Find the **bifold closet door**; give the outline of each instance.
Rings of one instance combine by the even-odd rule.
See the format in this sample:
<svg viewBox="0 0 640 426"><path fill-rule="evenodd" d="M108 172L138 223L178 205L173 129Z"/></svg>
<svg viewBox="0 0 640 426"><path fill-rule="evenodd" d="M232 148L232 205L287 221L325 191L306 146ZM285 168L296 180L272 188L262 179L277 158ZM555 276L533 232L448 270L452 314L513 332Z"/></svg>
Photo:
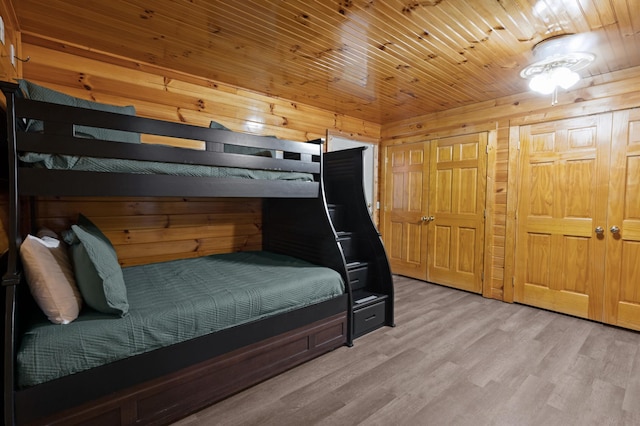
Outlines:
<svg viewBox="0 0 640 426"><path fill-rule="evenodd" d="M428 253L427 276L429 281L477 293L482 293L482 282L484 243L484 217L486 190L486 161L487 133L474 134L440 139L431 141L428 228Z"/></svg>
<svg viewBox="0 0 640 426"><path fill-rule="evenodd" d="M601 320L603 309L603 285L606 243L608 238L606 227L609 173L609 155L611 135L611 114L593 116L524 126L520 127L520 143L518 177L514 301L590 319Z"/></svg>
<svg viewBox="0 0 640 426"><path fill-rule="evenodd" d="M604 321L619 326L640 330L640 109L614 112L611 156L610 187L607 222L604 232L607 246L605 273L605 304Z"/></svg>
<svg viewBox="0 0 640 426"><path fill-rule="evenodd" d="M409 144L391 146L386 149L385 167L383 236L393 273L479 293L482 289L484 242L484 216L486 189L486 157L487 133L480 133Z"/></svg>
<svg viewBox="0 0 640 426"><path fill-rule="evenodd" d="M387 147L385 155L385 166L383 238L393 273L407 276L422 280L426 280L427 239L425 221L425 216L428 204L428 183L429 153L427 143L420 143L397 145Z"/></svg>

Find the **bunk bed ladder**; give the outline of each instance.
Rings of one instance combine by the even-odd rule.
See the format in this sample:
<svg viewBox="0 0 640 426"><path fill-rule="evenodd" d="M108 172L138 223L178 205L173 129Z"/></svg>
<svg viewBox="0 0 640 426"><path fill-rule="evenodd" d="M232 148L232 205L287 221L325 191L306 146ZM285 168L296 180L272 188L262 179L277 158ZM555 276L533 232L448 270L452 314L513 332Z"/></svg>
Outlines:
<svg viewBox="0 0 640 426"><path fill-rule="evenodd" d="M316 264L326 266L339 272L345 284L345 292L348 297L349 313L352 305L352 295L345 258L335 230L330 219L325 192L325 184L324 159L326 153L320 157L320 193L318 198L310 199L265 199L263 215L263 249L300 258ZM353 335L352 314L347 315L347 346L353 346Z"/></svg>
<svg viewBox="0 0 640 426"><path fill-rule="evenodd" d="M348 273L348 283L351 293L350 317L353 339L385 325L394 327L394 304L393 281L388 260L384 246L367 208L362 179L363 175L363 147L349 149L329 152L324 155L324 187L326 198L334 210L332 216L333 225L340 239Z"/></svg>

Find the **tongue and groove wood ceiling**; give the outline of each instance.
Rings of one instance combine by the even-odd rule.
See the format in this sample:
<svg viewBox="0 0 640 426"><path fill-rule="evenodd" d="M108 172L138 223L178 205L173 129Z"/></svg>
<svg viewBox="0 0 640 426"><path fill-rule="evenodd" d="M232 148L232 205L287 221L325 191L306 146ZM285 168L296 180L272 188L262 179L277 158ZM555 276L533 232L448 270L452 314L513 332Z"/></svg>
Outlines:
<svg viewBox="0 0 640 426"><path fill-rule="evenodd" d="M532 48L536 43L555 35L579 33L592 35L584 48L597 55L596 62L579 72L584 78L640 65L640 0L353 0L68 0L14 0L21 32L28 35L42 35L52 39L157 65L382 124L528 91L527 82L519 77L520 70L533 61Z"/></svg>

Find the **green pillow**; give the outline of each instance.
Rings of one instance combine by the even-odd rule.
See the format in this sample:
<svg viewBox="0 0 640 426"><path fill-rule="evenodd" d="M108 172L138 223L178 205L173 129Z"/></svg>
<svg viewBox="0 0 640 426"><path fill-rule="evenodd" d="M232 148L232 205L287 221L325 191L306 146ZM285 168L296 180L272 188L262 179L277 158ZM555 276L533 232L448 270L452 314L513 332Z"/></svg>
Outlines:
<svg viewBox="0 0 640 426"><path fill-rule="evenodd" d="M73 225L71 231L67 232L64 237L66 242L71 244L71 255L73 262L76 281L84 300L86 304L99 312L124 316L128 313L129 307L124 279L115 251L107 237L88 219L81 214L77 225Z"/></svg>
<svg viewBox="0 0 640 426"><path fill-rule="evenodd" d="M19 79L19 86L28 99L42 101L64 105L108 112L111 112L135 116L136 112L134 106L118 106L89 101L71 96L36 84L27 80ZM85 126L75 126L75 136L82 137L130 143L141 143L140 137L139 133ZM27 131L42 132L44 128L44 123L39 120L30 120L27 124Z"/></svg>
<svg viewBox="0 0 640 426"><path fill-rule="evenodd" d="M276 157L275 150L267 150L258 148L228 144L224 144L224 153L230 153L241 154L258 156L269 157ZM230 129L221 124L211 120L209 128L219 130L231 131ZM276 137L270 136L272 138L277 139Z"/></svg>
<svg viewBox="0 0 640 426"><path fill-rule="evenodd" d="M122 107L89 101L73 97L54 90L43 87L27 80L19 79L19 86L26 98L41 101L102 111L118 113L135 116L136 112L134 106L126 106ZM74 135L78 137L130 143L141 143L139 133L85 126L74 126ZM49 168L53 168L54 163L58 168L70 169L78 162L79 156L57 155L37 153L26 153L20 156L22 161L33 163L42 162ZM25 131L40 132L44 131L44 123L40 120L29 119Z"/></svg>
<svg viewBox="0 0 640 426"><path fill-rule="evenodd" d="M209 128L219 130L231 131L232 130L228 128L220 123L213 121L211 121L210 124Z"/></svg>

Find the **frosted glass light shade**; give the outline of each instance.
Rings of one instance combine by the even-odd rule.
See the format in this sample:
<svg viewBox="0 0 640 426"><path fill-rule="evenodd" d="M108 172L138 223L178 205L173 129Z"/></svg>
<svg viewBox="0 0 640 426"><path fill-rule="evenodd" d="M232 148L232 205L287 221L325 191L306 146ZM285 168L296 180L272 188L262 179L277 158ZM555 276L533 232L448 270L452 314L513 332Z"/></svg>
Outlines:
<svg viewBox="0 0 640 426"><path fill-rule="evenodd" d="M580 76L575 72L566 67L559 67L554 69L551 73L551 77L555 82L555 84L561 87L566 90L573 86L580 80Z"/></svg>
<svg viewBox="0 0 640 426"><path fill-rule="evenodd" d="M552 79L550 74L545 72L534 76L530 81L529 84L530 89L539 93L544 94L551 94L555 90L556 84Z"/></svg>

